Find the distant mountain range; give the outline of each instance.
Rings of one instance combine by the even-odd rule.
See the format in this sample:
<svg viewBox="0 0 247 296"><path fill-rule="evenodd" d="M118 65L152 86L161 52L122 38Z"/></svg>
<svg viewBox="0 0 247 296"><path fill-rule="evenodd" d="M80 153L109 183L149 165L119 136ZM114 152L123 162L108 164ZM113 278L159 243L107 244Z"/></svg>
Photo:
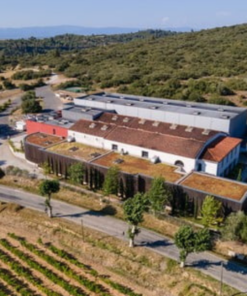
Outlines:
<svg viewBox="0 0 247 296"><path fill-rule="evenodd" d="M98 35L107 34L105 35L117 34L130 33L137 32L144 29L136 28L127 28L109 27L95 28L76 26L72 26L65 25L61 26L37 27L10 28L0 28L0 39L20 39L22 38L27 39L31 37L40 38L47 38L65 34L88 35ZM175 31L180 32L186 32L191 31L191 28L165 28L165 30Z"/></svg>

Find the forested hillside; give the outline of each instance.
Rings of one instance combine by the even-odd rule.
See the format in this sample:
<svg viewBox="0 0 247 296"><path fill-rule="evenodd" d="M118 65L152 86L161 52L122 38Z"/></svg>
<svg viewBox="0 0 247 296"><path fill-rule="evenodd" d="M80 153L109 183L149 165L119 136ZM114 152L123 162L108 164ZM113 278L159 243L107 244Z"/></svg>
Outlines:
<svg viewBox="0 0 247 296"><path fill-rule="evenodd" d="M0 67L4 68L11 62L13 66L19 63L23 66L47 65L55 71L61 72L70 77L77 77L76 81L69 83L80 86L92 91L95 90L112 88L119 92L154 96L195 101L208 101L212 103L233 104L232 96L238 94L238 100L245 104L245 91L247 91L247 25L240 25L231 27L226 27L187 33L174 34L170 32L156 31L148 31L131 34L108 36L94 36L86 37L66 35L42 40L35 39L8 41L0 45L4 54L0 60ZM12 54L11 60L8 54Z"/></svg>
<svg viewBox="0 0 247 296"><path fill-rule="evenodd" d="M159 30L146 30L133 33L114 35L101 35L83 36L79 35L67 34L49 38L39 39L32 37L28 39L4 40L0 40L0 54L3 55L15 57L16 56L22 56L28 54L34 55L39 54L43 54L51 50L56 49L60 51L69 51L73 50L90 48L100 46L106 46L110 44L120 43L124 43L132 41L132 40L145 39L152 37L158 38L166 36L178 34L175 32Z"/></svg>

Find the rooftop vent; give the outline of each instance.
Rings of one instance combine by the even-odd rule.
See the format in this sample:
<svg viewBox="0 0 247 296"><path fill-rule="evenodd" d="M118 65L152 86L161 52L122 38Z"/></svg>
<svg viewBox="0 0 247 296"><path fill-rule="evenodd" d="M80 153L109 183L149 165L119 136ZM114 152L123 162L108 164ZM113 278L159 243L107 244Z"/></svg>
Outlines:
<svg viewBox="0 0 247 296"><path fill-rule="evenodd" d="M115 121L119 118L117 116L113 116L112 119L114 121Z"/></svg>
<svg viewBox="0 0 247 296"><path fill-rule="evenodd" d="M125 99L124 96L120 96L120 99Z"/></svg>
<svg viewBox="0 0 247 296"><path fill-rule="evenodd" d="M79 148L74 146L68 149L70 152L74 152L78 150L79 150Z"/></svg>
<svg viewBox="0 0 247 296"><path fill-rule="evenodd" d="M165 105L168 105L170 103L166 101L163 101L164 106Z"/></svg>
<svg viewBox="0 0 247 296"><path fill-rule="evenodd" d="M229 119L231 117L228 115L222 115L221 118L225 119Z"/></svg>
<svg viewBox="0 0 247 296"><path fill-rule="evenodd" d="M87 112L91 110L91 108L81 108L82 113L83 112Z"/></svg>
<svg viewBox="0 0 247 296"><path fill-rule="evenodd" d="M127 117L126 116L123 120L123 122L127 123L128 121L129 123L129 118Z"/></svg>
<svg viewBox="0 0 247 296"><path fill-rule="evenodd" d="M160 163L160 158L157 156L153 156L151 159L151 163L156 164L156 163Z"/></svg>
<svg viewBox="0 0 247 296"><path fill-rule="evenodd" d="M158 109L158 106L151 106L150 109L154 109L152 110Z"/></svg>
<svg viewBox="0 0 247 296"><path fill-rule="evenodd" d="M189 126L184 130L187 132L192 132L193 128L194 127Z"/></svg>
<svg viewBox="0 0 247 296"><path fill-rule="evenodd" d="M139 122L139 124L145 124L146 120L145 119L141 119Z"/></svg>
<svg viewBox="0 0 247 296"><path fill-rule="evenodd" d="M90 101L96 100L92 97L89 97L88 100L92 100Z"/></svg>
<svg viewBox="0 0 247 296"><path fill-rule="evenodd" d="M224 112L225 110L225 109L221 107L217 109L219 110L217 111Z"/></svg>
<svg viewBox="0 0 247 296"><path fill-rule="evenodd" d="M158 127L159 126L159 122L155 121L155 123L154 121L152 125L155 127Z"/></svg>
<svg viewBox="0 0 247 296"><path fill-rule="evenodd" d="M108 126L107 125L103 125L101 128L102 131L106 131L108 128Z"/></svg>
<svg viewBox="0 0 247 296"><path fill-rule="evenodd" d="M194 106L191 104L186 104L187 107L192 108Z"/></svg>
<svg viewBox="0 0 247 296"><path fill-rule="evenodd" d="M89 155L94 158L101 156L101 154L96 152L93 153Z"/></svg>
<svg viewBox="0 0 247 296"><path fill-rule="evenodd" d="M117 159L115 159L114 162L116 164L120 164L124 162L124 160L119 158Z"/></svg>
<svg viewBox="0 0 247 296"><path fill-rule="evenodd" d="M204 129L202 133L204 135L209 135L210 131L209 129Z"/></svg>
<svg viewBox="0 0 247 296"><path fill-rule="evenodd" d="M89 126L89 128L93 129L94 127L95 129L96 125L95 123L91 123Z"/></svg>
<svg viewBox="0 0 247 296"><path fill-rule="evenodd" d="M176 129L178 125L177 124L173 124L170 126L170 130L171 129L175 130Z"/></svg>
<svg viewBox="0 0 247 296"><path fill-rule="evenodd" d="M129 106L133 106L135 104L131 103L127 103L124 105Z"/></svg>
<svg viewBox="0 0 247 296"><path fill-rule="evenodd" d="M198 111L194 111L193 114L196 115L200 115L202 113Z"/></svg>
<svg viewBox="0 0 247 296"><path fill-rule="evenodd" d="M110 100L107 100L107 103L112 103L114 101Z"/></svg>

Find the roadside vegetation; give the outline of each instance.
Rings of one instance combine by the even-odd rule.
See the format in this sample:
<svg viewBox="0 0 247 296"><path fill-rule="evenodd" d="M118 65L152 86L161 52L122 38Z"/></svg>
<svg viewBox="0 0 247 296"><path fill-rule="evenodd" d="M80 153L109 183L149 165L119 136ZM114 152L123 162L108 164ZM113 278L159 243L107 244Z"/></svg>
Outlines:
<svg viewBox="0 0 247 296"><path fill-rule="evenodd" d="M84 169L80 167L74 177L78 174L82 179L68 183L60 177L56 180L33 180L33 176L12 167L6 169L0 183L14 187L22 188L35 193L41 193L47 196L50 206L51 204L48 195L52 193L53 198L62 200L69 203L84 207L97 212L126 220L129 225L125 232L129 240L129 246L134 248L136 235L140 232L140 226L148 228L175 239L177 233L183 232L183 226L189 227L189 231L193 232L193 240L195 237L195 244L189 243L191 249L188 253L195 251L201 251L205 246L205 250L210 249L220 252L218 246L221 241L234 241L238 244L247 242L247 230L246 215L240 212L235 214L226 215L222 204L212 196L207 196L200 207L196 204L193 205L186 200L180 208L173 209L173 204L176 208L176 203L173 203L172 192L165 186L165 180L159 177L154 179L150 190L145 194L137 193L134 197L126 199L120 201L117 192L117 196L113 193L108 196L104 195L102 190L95 192L95 188L91 191L89 185L82 185L83 176L81 174ZM156 204L154 212L152 197L157 194L161 196L162 203ZM247 252L243 253L242 263L247 265ZM56 183L55 188L52 184L51 188L45 183ZM47 213L51 214L46 203L43 205L48 209ZM113 182L111 188L116 188L116 183ZM15 180L16 175L24 177ZM43 187L48 190L43 192ZM53 186L55 191L50 191ZM46 163L46 169L50 170ZM223 252L226 257L228 253ZM46 176L50 178L52 174ZM52 218L52 214L47 216ZM168 206L169 211L165 210ZM202 229L206 231L201 233ZM106 183L110 182L106 179ZM199 236L197 239L197 232Z"/></svg>

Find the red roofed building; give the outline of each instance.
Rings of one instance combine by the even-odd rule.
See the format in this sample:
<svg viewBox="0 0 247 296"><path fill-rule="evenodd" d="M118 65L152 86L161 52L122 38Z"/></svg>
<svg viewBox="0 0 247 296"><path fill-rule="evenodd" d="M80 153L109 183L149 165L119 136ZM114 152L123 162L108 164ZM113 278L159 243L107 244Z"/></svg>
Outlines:
<svg viewBox="0 0 247 296"><path fill-rule="evenodd" d="M105 113L94 121L86 120L82 119L75 123L69 130L68 135L74 137L77 142L101 148L108 150L112 150L138 157L143 158L179 166L181 170L187 173L193 171L201 171L215 175L224 175L228 173L229 169L237 163L239 156L241 140L236 138L231 138L220 132L212 131L207 131L194 127L192 128L180 125L173 125L166 123L153 121L107 113ZM228 157L228 161L224 160Z"/></svg>
<svg viewBox="0 0 247 296"><path fill-rule="evenodd" d="M240 150L240 145L242 141L241 139L221 136L214 141L205 149L200 158L201 170L204 171L208 171L210 166L210 171L214 171L214 175L222 176L227 175L229 172L238 162Z"/></svg>

